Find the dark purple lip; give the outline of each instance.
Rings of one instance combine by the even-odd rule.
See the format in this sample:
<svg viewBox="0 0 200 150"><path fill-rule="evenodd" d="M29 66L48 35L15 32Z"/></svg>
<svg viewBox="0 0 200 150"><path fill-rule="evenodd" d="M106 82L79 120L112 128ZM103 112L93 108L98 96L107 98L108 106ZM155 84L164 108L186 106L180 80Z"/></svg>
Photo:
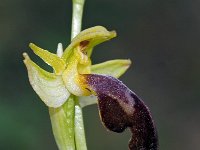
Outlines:
<svg viewBox="0 0 200 150"><path fill-rule="evenodd" d="M140 98L125 85L119 80L113 77L109 76L93 74L87 74L83 75L90 90L95 92L98 98L98 105L102 121L106 128L112 131L120 133L124 131L128 126L132 133L132 137L129 143L129 150L158 150L158 141L157 132L149 110L148 108Z"/></svg>

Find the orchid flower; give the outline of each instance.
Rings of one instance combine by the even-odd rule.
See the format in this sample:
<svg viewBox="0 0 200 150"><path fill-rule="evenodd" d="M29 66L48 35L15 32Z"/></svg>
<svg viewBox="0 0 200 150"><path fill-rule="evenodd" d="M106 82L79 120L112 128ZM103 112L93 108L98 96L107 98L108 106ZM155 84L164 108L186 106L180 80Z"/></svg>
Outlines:
<svg viewBox="0 0 200 150"><path fill-rule="evenodd" d="M120 77L129 67L132 62L129 60L117 59L94 65L93 66L90 57L95 46L116 36L116 31L109 31L101 26L97 26L85 30L81 32L74 38L69 46L63 51L62 45L58 44L57 54L50 53L50 52L39 47L32 43L29 45L33 52L37 55L53 68L53 72L48 72L41 68L31 60L28 54L24 53L24 62L27 68L29 80L34 90L43 102L51 109L55 109L61 107L68 101L70 101L71 96L76 96L81 107L97 103L100 113L100 117L105 127L110 130L116 132L122 132L129 127L132 133L132 137L129 143L129 149L134 150L156 150L158 146L157 136L154 123L148 109L142 100L133 92L120 81L116 78ZM66 119L70 120L70 115L68 115ZM70 109L68 107L64 110ZM71 117L72 121L73 117ZM57 143L59 143L58 139Z"/></svg>
<svg viewBox="0 0 200 150"><path fill-rule="evenodd" d="M127 70L131 63L131 60L114 60L105 62L100 64L92 65L90 58L92 51L93 47L116 36L116 34L114 31L110 32L105 29L106 28L99 26L95 26L97 27L90 28L83 31L73 39L70 45L66 49L63 54L62 45L58 44L57 54L50 53L50 52L39 47L32 43L29 44L30 47L36 55L37 55L53 68L54 72L52 73L46 71L41 68L32 61L26 53L23 54L24 58L24 62L27 68L28 72L29 80L33 88L38 95L41 99L48 107L52 107L56 108L59 107L65 103L71 94L79 96L82 107L86 105L96 103L96 101L93 95L89 102L85 101L83 96L88 96L93 94L87 89L83 87L83 83L81 80L81 74L105 74L117 77L121 75Z"/></svg>

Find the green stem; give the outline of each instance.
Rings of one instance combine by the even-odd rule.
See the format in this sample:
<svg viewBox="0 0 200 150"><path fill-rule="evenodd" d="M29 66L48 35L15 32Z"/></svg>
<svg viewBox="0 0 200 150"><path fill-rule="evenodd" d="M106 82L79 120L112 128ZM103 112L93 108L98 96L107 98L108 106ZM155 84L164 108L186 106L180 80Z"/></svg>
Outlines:
<svg viewBox="0 0 200 150"><path fill-rule="evenodd" d="M82 113L82 109L80 105L77 96L75 99L75 119L74 123L75 127L75 135L76 149L79 150L87 150L87 148L85 136L84 125Z"/></svg>
<svg viewBox="0 0 200 150"><path fill-rule="evenodd" d="M58 108L49 108L49 112L54 136L59 149L60 150L87 150L86 142L85 137L84 127L82 113L82 109L79 104L78 98L76 96L72 95L71 95L67 101L66 100L65 104ZM71 39L73 39L81 30L82 17L84 4L85 0L73 0L73 9L72 24Z"/></svg>
<svg viewBox="0 0 200 150"><path fill-rule="evenodd" d="M81 31L82 21L82 17L83 11L85 0L73 0L73 7L72 22L72 26L71 35L71 39L72 39Z"/></svg>
<svg viewBox="0 0 200 150"><path fill-rule="evenodd" d="M79 104L78 98L76 96L75 101L75 120L74 122L75 136L76 150L87 150L85 135L83 119L82 114L82 109ZM72 24L71 39L72 39L81 31L82 21L82 17L84 6L85 0L73 0L73 9L72 20Z"/></svg>

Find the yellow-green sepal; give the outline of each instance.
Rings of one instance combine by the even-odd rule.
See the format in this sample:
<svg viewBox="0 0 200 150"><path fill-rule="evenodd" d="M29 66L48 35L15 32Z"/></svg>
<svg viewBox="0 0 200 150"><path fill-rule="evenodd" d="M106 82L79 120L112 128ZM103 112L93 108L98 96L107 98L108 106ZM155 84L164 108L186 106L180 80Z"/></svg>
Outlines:
<svg viewBox="0 0 200 150"><path fill-rule="evenodd" d="M92 52L93 47L103 42L111 39L112 38L116 37L116 32L114 31L109 31L105 28L101 26L95 26L82 31L73 39L71 43L65 50L62 57L66 62L72 54L73 50L77 47L79 46L80 49L86 53L89 58Z"/></svg>
<svg viewBox="0 0 200 150"><path fill-rule="evenodd" d="M112 60L108 61L98 64L92 65L91 69L91 73L98 74L103 74L112 76L116 78L118 78L127 71L127 70L130 66L131 65L131 61L128 59L115 59L117 60Z"/></svg>
<svg viewBox="0 0 200 150"><path fill-rule="evenodd" d="M25 52L23 55L25 59L24 60L28 73L29 80L34 90L45 104L50 107L55 107L53 108L59 107L63 104L64 104L70 95L70 94L67 89L66 89L61 76L58 76L53 73L50 73L44 70L34 63Z"/></svg>

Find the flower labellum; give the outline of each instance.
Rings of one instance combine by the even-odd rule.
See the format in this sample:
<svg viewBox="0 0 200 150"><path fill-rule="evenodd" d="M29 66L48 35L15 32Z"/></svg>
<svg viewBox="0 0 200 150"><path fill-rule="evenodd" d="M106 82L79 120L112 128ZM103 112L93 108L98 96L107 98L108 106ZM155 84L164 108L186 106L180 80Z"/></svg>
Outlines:
<svg viewBox="0 0 200 150"><path fill-rule="evenodd" d="M105 126L107 128L112 131L120 133L124 131L128 126L132 133L132 137L129 143L129 150L158 150L158 142L156 130L150 113L147 107L140 98L120 81L117 79L110 76L101 75L93 74L86 74L88 75L83 75L85 79L85 83L90 88L88 89L95 92L98 98L98 103L101 119Z"/></svg>

